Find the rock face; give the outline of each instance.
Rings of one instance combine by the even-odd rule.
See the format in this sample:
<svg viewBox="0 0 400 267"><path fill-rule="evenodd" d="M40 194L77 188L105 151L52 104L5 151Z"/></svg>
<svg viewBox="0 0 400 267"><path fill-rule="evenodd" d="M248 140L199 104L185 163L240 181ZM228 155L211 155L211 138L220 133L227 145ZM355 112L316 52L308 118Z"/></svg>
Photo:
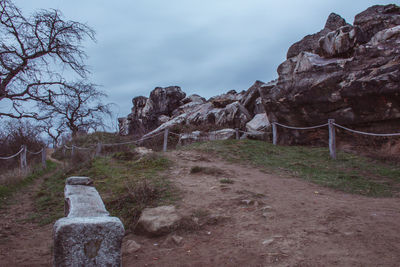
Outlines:
<svg viewBox="0 0 400 267"><path fill-rule="evenodd" d="M338 124L352 125L356 127L360 125L367 126L371 129L377 126L385 125L387 131L398 128L400 123L400 9L397 5L372 6L356 16L354 26L348 24L336 14L331 14L323 30L313 35L307 36L302 40L291 47L288 52L288 59L278 67L279 78L275 83L267 84L260 87L260 92L269 120L297 126L309 126L317 124L326 123L329 118L334 118Z"/></svg>
<svg viewBox="0 0 400 267"><path fill-rule="evenodd" d="M119 123L120 133L141 136L149 131L154 129L162 123L166 122L171 115L173 111L181 105L181 100L185 98L186 94L177 86L164 87L166 88L159 87L155 88L150 94L149 98L142 96L136 97L132 99L133 106L131 114L129 114L125 122L124 118L119 118Z"/></svg>
<svg viewBox="0 0 400 267"><path fill-rule="evenodd" d="M150 99L142 96L134 98L132 112L127 118L119 118L120 134L129 135L147 136L156 133L165 129L180 125L189 125L206 127L208 125L213 126L233 128L244 128L247 122L251 120L255 114L265 112L258 89L263 83L258 81L246 92L237 93L234 89L224 94L213 97L207 101L203 98L197 95L191 95L186 97L179 87L156 88L150 94Z"/></svg>

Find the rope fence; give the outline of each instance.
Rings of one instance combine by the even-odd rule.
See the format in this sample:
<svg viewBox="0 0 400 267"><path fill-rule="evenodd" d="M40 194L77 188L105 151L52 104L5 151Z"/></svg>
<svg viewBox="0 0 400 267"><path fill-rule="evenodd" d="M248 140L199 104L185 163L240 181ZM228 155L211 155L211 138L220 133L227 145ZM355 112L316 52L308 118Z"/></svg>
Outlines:
<svg viewBox="0 0 400 267"><path fill-rule="evenodd" d="M334 119L329 119L327 123L319 125L308 127L297 127L284 125L276 122L272 122L273 134L273 144L277 146L278 139L278 135L277 126L280 126L284 128L296 130L307 130L320 128L328 126L329 134L329 146L330 154L331 158L336 159L336 144L335 127L337 127L350 132L358 134L379 137L389 137L400 136L400 133L393 133L385 134L364 132L348 128L344 126L337 124Z"/></svg>
<svg viewBox="0 0 400 267"><path fill-rule="evenodd" d="M191 139L197 141L202 141L217 140L221 139L221 135L225 136L232 133L226 132L220 132L216 131L205 133L179 133L173 132L166 128L166 129L147 135L136 140L118 143L99 143L85 147L77 146L73 144L71 146L63 145L63 150L64 158L66 155L66 150L71 150L71 156L73 157L77 150L81 150L88 151L95 150L95 155L100 155L103 149L103 148L117 146L133 144L137 144L141 145L144 141L152 139L163 135L162 146L162 151L167 151L168 147L168 142L169 136L175 136L179 140L174 139L177 146L182 145L182 139L188 140ZM329 149L331 158L336 159L336 144L335 127L357 134L380 137L385 137L400 136L400 133L393 133L387 134L363 132L362 131L354 130L338 124L333 119L329 119L327 123L313 126L301 127L290 126L275 122L253 131L244 131L237 128L233 129L235 138L240 140L240 133L244 136L271 134L270 129L272 125L272 141L273 145L277 145L279 136L278 133L278 126L284 128L295 130L311 130L321 128L328 126L329 134ZM26 146L22 146L20 150L15 154L11 156L0 157L0 160L6 160L20 156L21 160L21 168L26 168L26 154L27 152L33 155L42 154L42 162L45 167L46 151L44 148L37 152L33 152L26 149Z"/></svg>
<svg viewBox="0 0 400 267"><path fill-rule="evenodd" d="M20 150L16 153L15 154L10 156L0 157L0 160L7 160L15 158L19 156L20 156L20 166L21 170L26 170L28 165L27 162L27 153L34 155L38 155L41 154L41 159L43 168L45 168L47 167L46 160L46 150L47 149L43 148L39 151L35 152L28 150L26 145L22 145Z"/></svg>

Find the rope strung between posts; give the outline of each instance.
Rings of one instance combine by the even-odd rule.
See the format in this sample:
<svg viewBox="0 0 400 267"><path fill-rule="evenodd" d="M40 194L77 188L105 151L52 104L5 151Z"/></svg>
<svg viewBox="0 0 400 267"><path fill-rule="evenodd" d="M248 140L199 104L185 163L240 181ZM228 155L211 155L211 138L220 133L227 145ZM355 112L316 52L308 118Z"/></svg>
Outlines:
<svg viewBox="0 0 400 267"><path fill-rule="evenodd" d="M323 124L309 127L297 127L289 126L275 122L273 123L275 124L285 128L296 130L306 130L319 128L323 127L328 126L328 123Z"/></svg>
<svg viewBox="0 0 400 267"><path fill-rule="evenodd" d="M5 157L0 157L0 159L5 160L13 158L17 156L21 153L23 153L21 152L25 149L22 147L19 152L18 152L15 154L11 156Z"/></svg>
<svg viewBox="0 0 400 267"><path fill-rule="evenodd" d="M115 146L120 145L131 144L143 141L160 135L164 134L163 132L159 132L159 133L148 136L147 137L136 140L131 141L127 142L119 143L101 144L104 146Z"/></svg>
<svg viewBox="0 0 400 267"><path fill-rule="evenodd" d="M39 154L43 152L43 147L40 151L36 152L29 151L27 148L27 151L29 153L35 155Z"/></svg>
<svg viewBox="0 0 400 267"><path fill-rule="evenodd" d="M351 129L335 123L332 124L334 125L345 130L355 133L360 134L372 136L386 137L395 136L400 136L400 133L384 134L371 133L359 131Z"/></svg>

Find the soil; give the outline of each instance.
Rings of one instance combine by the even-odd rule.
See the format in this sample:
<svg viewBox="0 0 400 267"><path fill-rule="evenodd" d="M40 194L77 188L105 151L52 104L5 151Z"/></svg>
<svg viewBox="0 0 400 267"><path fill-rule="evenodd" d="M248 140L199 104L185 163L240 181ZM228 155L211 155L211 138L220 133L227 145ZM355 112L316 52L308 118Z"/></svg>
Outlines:
<svg viewBox="0 0 400 267"><path fill-rule="evenodd" d="M181 244L172 243L170 236L154 238L131 234L125 236L123 244L123 266L378 266L399 266L400 258L400 198L373 198L348 194L325 188L297 178L267 173L246 165L228 163L222 159L192 151L173 151L166 154L176 163L166 173L182 192L182 198L177 205L178 210L187 218L197 217L200 221L207 217L216 219L198 228L179 230L173 233L184 238ZM51 243L52 225L41 227L24 220L33 211L32 196L42 180L38 180L31 188L17 194L18 203L13 203L6 209L0 211L0 266L51 266ZM190 169L195 166L210 167L220 169L224 174L190 174ZM134 240L142 246L138 251L129 253L125 249L128 240ZM223 178L233 179L234 184L226 184L219 182Z"/></svg>

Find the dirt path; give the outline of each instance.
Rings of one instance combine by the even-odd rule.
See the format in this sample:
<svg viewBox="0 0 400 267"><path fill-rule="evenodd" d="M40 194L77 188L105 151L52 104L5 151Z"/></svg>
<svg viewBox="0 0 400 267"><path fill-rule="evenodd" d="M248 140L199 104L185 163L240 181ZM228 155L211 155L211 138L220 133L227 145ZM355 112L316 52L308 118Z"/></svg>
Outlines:
<svg viewBox="0 0 400 267"><path fill-rule="evenodd" d="M399 266L400 258L400 198L378 199L346 194L318 186L299 179L282 177L262 172L254 168L232 164L195 152L175 151L168 154L176 163L169 173L172 179L185 194L179 208L182 213L214 214L216 218L223 218L214 224L206 225L203 229L192 232L177 232L183 239L183 244L179 245L169 242L167 237L149 239L145 237L132 235L126 237L125 242L131 238L142 245L140 250L123 256L124 266L378 266ZM189 174L192 166L214 167L224 171L224 175ZM220 183L220 178L231 178L235 183L225 185Z"/></svg>
<svg viewBox="0 0 400 267"><path fill-rule="evenodd" d="M52 246L52 224L44 226L40 226L36 223L32 222L29 218L35 210L34 205L34 197L45 177L52 175L50 174L38 179L30 186L14 194L11 203L5 209L0 209L0 266L51 266L52 262L51 254ZM47 152L47 158L57 163L60 162L51 157L53 150L49 149Z"/></svg>
<svg viewBox="0 0 400 267"><path fill-rule="evenodd" d="M51 265L51 253L52 239L51 237L52 225L48 225L41 227L35 223L27 220L34 210L33 203L33 198L43 180L38 178L33 185L17 193L13 197L13 202L7 208L0 210L0 266L47 266Z"/></svg>
<svg viewBox="0 0 400 267"><path fill-rule="evenodd" d="M133 239L143 247L137 252L123 254L123 266L330 266L399 266L400 258L400 198L378 199L346 194L318 186L299 179L282 177L266 173L250 167L227 163L222 160L190 151L174 151L167 154L176 164L167 172L171 179L183 192L183 198L178 207L179 211L187 216L194 214L201 222L202 217L214 218L200 229L192 230L181 230L176 233L184 239L180 245L170 241L170 237L148 238L143 236L129 235L124 240L124 246L128 240ZM34 209L33 198L43 180L38 179L35 184L15 195L15 201L6 209L0 211L0 266L51 266L52 224L42 227L26 220ZM190 170L193 166L212 167L224 171L221 175L190 174ZM230 178L234 184L221 184L220 178Z"/></svg>

